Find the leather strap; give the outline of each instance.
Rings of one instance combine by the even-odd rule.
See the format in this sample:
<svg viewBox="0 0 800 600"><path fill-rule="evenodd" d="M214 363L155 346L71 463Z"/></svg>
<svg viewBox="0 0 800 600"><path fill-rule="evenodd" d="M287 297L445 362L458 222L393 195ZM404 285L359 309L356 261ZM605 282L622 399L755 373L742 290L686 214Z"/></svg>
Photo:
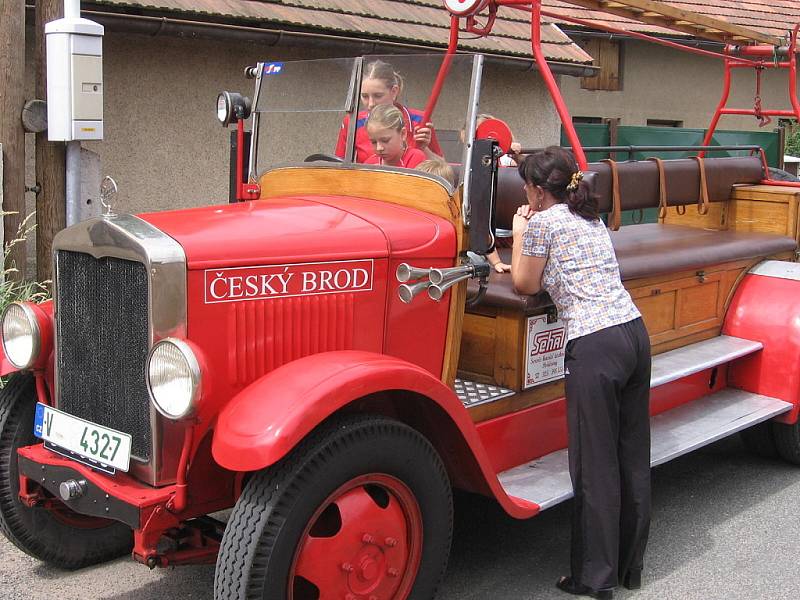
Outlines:
<svg viewBox="0 0 800 600"><path fill-rule="evenodd" d="M607 163L610 167L612 178L612 210L609 216L608 223L609 228L613 231L617 231L620 227L621 223L621 201L619 183L619 178L617 165L615 160L610 159L603 159L601 162Z"/></svg>
<svg viewBox="0 0 800 600"><path fill-rule="evenodd" d="M663 160L657 157L648 157L646 160L655 162L657 166L659 179L659 208L658 217L661 222L667 217L667 195L665 171L664 169Z"/></svg>
<svg viewBox="0 0 800 600"><path fill-rule="evenodd" d="M701 156L693 156L692 158L697 161L699 166L700 178L700 197L698 203L698 213L701 215L707 215L709 208L709 200L707 183L704 160Z"/></svg>

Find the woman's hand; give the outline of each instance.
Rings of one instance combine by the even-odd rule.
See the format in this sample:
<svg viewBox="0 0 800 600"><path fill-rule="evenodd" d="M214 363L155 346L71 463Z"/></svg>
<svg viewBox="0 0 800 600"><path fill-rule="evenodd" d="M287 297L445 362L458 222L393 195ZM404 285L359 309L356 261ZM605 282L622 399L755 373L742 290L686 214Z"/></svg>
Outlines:
<svg viewBox="0 0 800 600"><path fill-rule="evenodd" d="M523 208L530 208L528 207L520 207L520 208L513 218L512 230L513 236L515 240L523 234L527 228L529 216L524 216L521 212ZM531 215L533 212L531 209Z"/></svg>
<svg viewBox="0 0 800 600"><path fill-rule="evenodd" d="M506 263L499 261L491 265L497 273L511 273L511 265Z"/></svg>
<svg viewBox="0 0 800 600"><path fill-rule="evenodd" d="M516 215L522 216L526 219L530 219L536 211L533 207L527 204L520 206L517 210Z"/></svg>
<svg viewBox="0 0 800 600"><path fill-rule="evenodd" d="M414 131L414 141L417 148L424 151L430 144L432 136L432 123L427 123L426 125L417 127Z"/></svg>

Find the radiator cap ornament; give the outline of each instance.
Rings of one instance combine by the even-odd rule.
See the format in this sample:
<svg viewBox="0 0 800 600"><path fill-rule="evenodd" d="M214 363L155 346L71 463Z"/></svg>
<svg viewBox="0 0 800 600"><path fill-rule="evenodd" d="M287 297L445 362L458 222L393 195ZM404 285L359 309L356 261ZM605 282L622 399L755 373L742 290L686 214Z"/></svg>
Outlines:
<svg viewBox="0 0 800 600"><path fill-rule="evenodd" d="M105 176L100 185L100 202L104 209L103 217L111 217L116 216L113 210L112 203L118 191L118 187L114 179L109 176Z"/></svg>

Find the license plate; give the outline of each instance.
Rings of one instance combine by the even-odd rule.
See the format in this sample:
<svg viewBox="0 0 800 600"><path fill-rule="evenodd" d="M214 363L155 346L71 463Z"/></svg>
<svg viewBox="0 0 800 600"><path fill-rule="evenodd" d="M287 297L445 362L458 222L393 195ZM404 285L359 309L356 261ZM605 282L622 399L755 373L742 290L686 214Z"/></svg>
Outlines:
<svg viewBox="0 0 800 600"><path fill-rule="evenodd" d="M40 438L92 461L127 472L129 467L131 448L131 435L110 429L73 416L43 404L37 403L34 424L34 434Z"/></svg>

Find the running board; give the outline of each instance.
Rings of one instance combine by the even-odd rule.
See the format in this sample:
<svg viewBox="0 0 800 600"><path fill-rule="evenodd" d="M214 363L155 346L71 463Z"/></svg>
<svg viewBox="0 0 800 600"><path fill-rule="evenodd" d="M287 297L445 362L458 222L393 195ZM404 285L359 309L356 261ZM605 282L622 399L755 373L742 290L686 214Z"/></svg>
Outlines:
<svg viewBox="0 0 800 600"><path fill-rule="evenodd" d="M652 358L651 388L656 387L723 364L761 350L763 346L761 342L723 335L699 342L657 355ZM470 408L502 399L517 394L513 390L494 385L486 384L463 379L455 379L454 390L466 408Z"/></svg>
<svg viewBox="0 0 800 600"><path fill-rule="evenodd" d="M723 364L761 350L763 346L762 342L748 340L724 335L699 342L654 356L652 360L651 383L651 389L656 387Z"/></svg>
<svg viewBox="0 0 800 600"><path fill-rule="evenodd" d="M780 400L736 389L729 388L680 406L651 418L651 466L656 466L792 409L792 404ZM569 475L567 450L563 449L500 473L499 480L509 496L538 504L542 510L553 506L572 497L573 493Z"/></svg>

